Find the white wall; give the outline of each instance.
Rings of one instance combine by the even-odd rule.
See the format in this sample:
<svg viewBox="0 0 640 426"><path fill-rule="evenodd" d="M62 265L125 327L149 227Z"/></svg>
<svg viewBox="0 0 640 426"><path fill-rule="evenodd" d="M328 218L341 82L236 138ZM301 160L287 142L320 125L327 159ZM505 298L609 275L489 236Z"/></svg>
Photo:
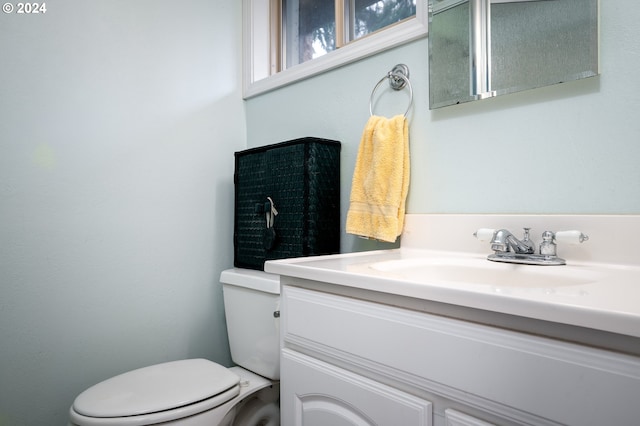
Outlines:
<svg viewBox="0 0 640 426"><path fill-rule="evenodd" d="M249 147L308 135L337 139L343 142L342 169L342 211L345 218L356 153L362 130L369 114L368 103L371 89L397 62L409 65L415 96L410 128L412 176L407 208L408 213L571 213L584 214L607 213L640 214L640 122L638 115L640 108L638 73L640 66L640 5L634 0L601 1L601 76L584 80L433 111L428 110L428 40L424 39L310 79L252 99L247 102L247 134ZM408 95L389 90L380 100L391 104L374 110L378 115L394 115L404 111ZM378 246L344 234L342 245L344 251L359 250Z"/></svg>
<svg viewBox="0 0 640 426"><path fill-rule="evenodd" d="M218 277L221 270L232 265L233 152L246 147L244 110L240 92L241 2L141 0L80 1L62 0L47 3L47 13L39 16L0 15L0 425L66 425L68 408L81 389L122 371L158 362L189 357L204 357L230 365Z"/></svg>

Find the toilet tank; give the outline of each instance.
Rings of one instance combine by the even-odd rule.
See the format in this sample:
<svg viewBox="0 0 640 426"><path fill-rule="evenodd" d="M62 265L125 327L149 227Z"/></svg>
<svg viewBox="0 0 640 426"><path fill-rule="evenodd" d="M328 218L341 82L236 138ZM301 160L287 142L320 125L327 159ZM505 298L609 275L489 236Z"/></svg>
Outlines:
<svg viewBox="0 0 640 426"><path fill-rule="evenodd" d="M279 276L256 270L234 268L222 272L220 278L223 288L225 312L231 355L234 362L240 366L264 377L274 380L279 380L280 373L279 362L279 320L280 291Z"/></svg>

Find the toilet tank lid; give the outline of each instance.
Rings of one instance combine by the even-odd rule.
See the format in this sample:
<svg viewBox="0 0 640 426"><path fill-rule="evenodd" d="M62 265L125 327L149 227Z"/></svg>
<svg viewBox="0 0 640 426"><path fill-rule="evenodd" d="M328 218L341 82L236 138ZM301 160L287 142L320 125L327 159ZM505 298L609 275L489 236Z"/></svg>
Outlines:
<svg viewBox="0 0 640 426"><path fill-rule="evenodd" d="M280 284L279 275L271 274L263 271L238 268L233 268L222 271L220 278L220 281L224 284L229 284L274 294L280 294Z"/></svg>
<svg viewBox="0 0 640 426"><path fill-rule="evenodd" d="M234 387L239 384L239 376L225 367L204 359L190 359L159 364L135 370L110 378L87 389L76 398L73 404L74 411L84 416L100 418L134 416L160 412L184 406L213 397Z"/></svg>

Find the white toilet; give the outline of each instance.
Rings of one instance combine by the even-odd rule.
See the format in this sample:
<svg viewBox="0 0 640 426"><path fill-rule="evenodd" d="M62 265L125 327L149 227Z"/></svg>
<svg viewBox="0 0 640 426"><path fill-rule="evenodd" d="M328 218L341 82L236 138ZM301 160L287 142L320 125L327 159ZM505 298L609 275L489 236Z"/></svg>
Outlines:
<svg viewBox="0 0 640 426"><path fill-rule="evenodd" d="M70 426L143 426L156 424L190 426L276 426L280 424L279 407L279 276L241 268L222 271L220 279L223 285L224 301L232 360L241 367L227 368L205 359L191 359L158 364L125 373L99 383L86 390L77 397L70 409Z"/></svg>

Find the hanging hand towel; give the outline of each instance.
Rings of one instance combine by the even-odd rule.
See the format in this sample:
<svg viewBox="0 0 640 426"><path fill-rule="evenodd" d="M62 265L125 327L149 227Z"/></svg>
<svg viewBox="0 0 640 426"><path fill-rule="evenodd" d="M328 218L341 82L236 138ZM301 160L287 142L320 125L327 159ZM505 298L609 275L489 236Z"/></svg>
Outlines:
<svg viewBox="0 0 640 426"><path fill-rule="evenodd" d="M359 147L352 183L350 205L347 216L346 232L352 234L393 243L403 231L406 198L409 184L410 169L407 120L402 114L390 119L373 115L366 124Z"/></svg>

